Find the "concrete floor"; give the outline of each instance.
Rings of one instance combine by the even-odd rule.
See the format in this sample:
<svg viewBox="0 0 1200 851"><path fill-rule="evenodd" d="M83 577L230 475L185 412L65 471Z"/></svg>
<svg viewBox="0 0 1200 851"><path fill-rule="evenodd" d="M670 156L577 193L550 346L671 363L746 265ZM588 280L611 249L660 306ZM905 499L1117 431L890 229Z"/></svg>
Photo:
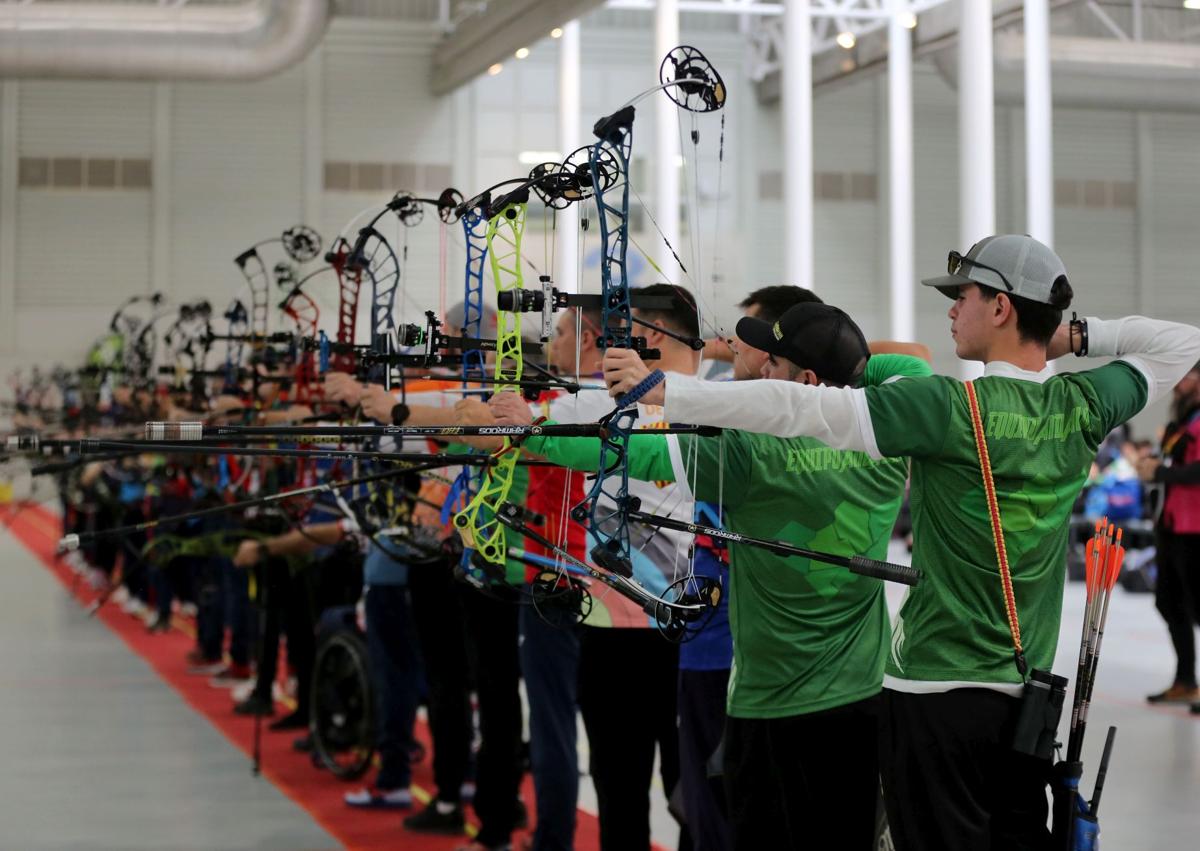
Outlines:
<svg viewBox="0 0 1200 851"><path fill-rule="evenodd" d="M267 781L251 777L247 760L99 622L87 618L49 573L12 538L0 531L0 728L0 849L330 849L338 844ZM1200 719L1181 708L1148 708L1143 696L1166 686L1173 675L1173 657L1150 595L1130 595L1118 589L1110 613L1085 756L1084 790L1090 793L1106 727L1115 723L1120 728L1101 813L1105 847L1155 851L1195 847L1200 824ZM1082 585L1069 585L1057 669L1073 679L1082 609ZM656 789L653 818L655 839L670 848L677 832ZM590 782L584 781L580 804L595 807ZM895 607L903 593L893 585L888 598Z"/></svg>
<svg viewBox="0 0 1200 851"><path fill-rule="evenodd" d="M5 532L0 535L0 745L0 849L90 849L181 851L196 849L333 849L339 845L304 812L265 780L252 777L249 762L99 621L89 619L46 569Z"/></svg>

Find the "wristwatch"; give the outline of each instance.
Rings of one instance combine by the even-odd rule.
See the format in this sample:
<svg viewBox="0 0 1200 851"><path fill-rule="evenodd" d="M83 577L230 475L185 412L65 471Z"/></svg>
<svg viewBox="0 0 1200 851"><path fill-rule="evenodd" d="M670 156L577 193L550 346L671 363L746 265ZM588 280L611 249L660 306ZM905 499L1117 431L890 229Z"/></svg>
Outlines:
<svg viewBox="0 0 1200 851"><path fill-rule="evenodd" d="M1088 327L1086 319L1078 319L1077 314L1073 311L1069 326L1069 342L1073 352L1078 357L1083 357L1087 355L1088 351ZM1080 341L1078 350L1074 350L1074 340L1077 333Z"/></svg>

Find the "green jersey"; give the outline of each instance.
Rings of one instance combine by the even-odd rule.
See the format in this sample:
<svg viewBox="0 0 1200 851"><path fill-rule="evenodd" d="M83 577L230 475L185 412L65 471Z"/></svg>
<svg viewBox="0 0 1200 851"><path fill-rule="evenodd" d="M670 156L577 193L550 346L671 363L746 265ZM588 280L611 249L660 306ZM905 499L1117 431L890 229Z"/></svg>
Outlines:
<svg viewBox="0 0 1200 851"><path fill-rule="evenodd" d="M744 718L775 718L819 711L869 697L879 691L888 644L889 624L882 583L830 565L799 558L784 558L753 546L730 544L729 614L734 650L728 701L729 715ZM727 431L716 437L634 435L629 450L630 476L641 480L686 481L696 498L723 506L725 526L747 536L775 539L843 555L859 554L883 560L903 495L908 463L902 459L873 460L861 452L838 452L812 438L781 439L742 431ZM526 443L528 450L577 469L595 469L599 442L575 439L533 438ZM931 374L926 362L898 354L870 357L863 382L876 386L898 376Z"/></svg>
<svg viewBox="0 0 1200 851"><path fill-rule="evenodd" d="M911 505L915 545L912 563L924 571L922 583L909 592L894 626L885 684L905 691L944 690L954 686L1011 684L1013 692L1019 683L965 387L957 380L936 376L865 390L870 420L880 454L912 457ZM1006 364L989 365L988 374L975 382L997 494L1024 648L1030 667L1051 668L1059 632L1070 512L1101 442L1110 430L1140 410L1148 399L1145 378L1129 363L1121 362L1074 374L1024 373Z"/></svg>

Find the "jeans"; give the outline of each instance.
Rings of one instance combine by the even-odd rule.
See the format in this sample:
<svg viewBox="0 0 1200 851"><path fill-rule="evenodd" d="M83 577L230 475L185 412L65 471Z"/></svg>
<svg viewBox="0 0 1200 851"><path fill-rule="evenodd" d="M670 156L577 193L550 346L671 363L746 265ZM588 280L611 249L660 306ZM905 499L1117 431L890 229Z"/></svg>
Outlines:
<svg viewBox="0 0 1200 851"><path fill-rule="evenodd" d="M520 607L520 660L529 702L530 750L537 811L532 851L571 851L574 839L579 778L577 744L577 690L580 648L579 629L565 616L561 628L546 622L531 605Z"/></svg>
<svg viewBox="0 0 1200 851"><path fill-rule="evenodd" d="M376 744L380 757L380 767L375 786L383 789L406 789L411 781L409 751L416 712L420 672L406 587L398 585L378 585L369 587L365 596L367 648L376 709Z"/></svg>

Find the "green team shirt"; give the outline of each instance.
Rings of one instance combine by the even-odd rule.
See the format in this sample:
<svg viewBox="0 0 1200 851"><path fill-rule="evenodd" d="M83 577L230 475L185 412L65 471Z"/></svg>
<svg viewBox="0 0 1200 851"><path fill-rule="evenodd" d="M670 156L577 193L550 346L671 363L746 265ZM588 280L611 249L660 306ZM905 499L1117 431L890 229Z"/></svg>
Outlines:
<svg viewBox="0 0 1200 851"><path fill-rule="evenodd" d="M882 583L833 566L800 558L784 558L757 548L734 543L730 545L729 612L734 651L728 698L728 715L743 718L775 718L819 711L869 697L880 690L890 628ZM813 438L781 438L730 430L716 437L680 436L674 462L671 440L665 436L634 435L629 448L630 475L636 479L674 481L685 476L697 499L721 504L728 529L750 536L780 540L841 555L860 554L883 560L904 492L908 466L904 459L873 460L864 453L833 450ZM594 470L598 462L599 441L561 438L534 438L525 443L530 451L577 469ZM923 360L901 355L878 355L869 359L863 383L880 384L895 376L928 376L931 370Z"/></svg>
<svg viewBox="0 0 1200 851"><path fill-rule="evenodd" d="M507 500L519 506L525 502L529 484L529 467L517 466L514 470L513 479ZM505 566L505 580L508 584L519 586L525 584L526 568L523 562L512 558L507 558ZM446 445L445 452L449 454L470 454L476 451L473 448L463 443L452 442ZM515 532L506 529L505 532L510 542L514 536L519 537Z"/></svg>
<svg viewBox="0 0 1200 851"><path fill-rule="evenodd" d="M910 590L895 623L886 671L888 679L923 682L931 688L893 685L914 690L941 690L962 683L1001 685L1019 684L965 387L960 381L939 375L865 390L876 443L883 456L911 456L911 507L914 531L913 565L924 572L922 583ZM1144 379L1131 365L1119 361L1080 373L1053 375L1043 382L997 374L975 380L997 495L1024 648L1030 667L1051 669L1059 636L1069 516L1100 442L1110 430L1138 412L1148 399Z"/></svg>

